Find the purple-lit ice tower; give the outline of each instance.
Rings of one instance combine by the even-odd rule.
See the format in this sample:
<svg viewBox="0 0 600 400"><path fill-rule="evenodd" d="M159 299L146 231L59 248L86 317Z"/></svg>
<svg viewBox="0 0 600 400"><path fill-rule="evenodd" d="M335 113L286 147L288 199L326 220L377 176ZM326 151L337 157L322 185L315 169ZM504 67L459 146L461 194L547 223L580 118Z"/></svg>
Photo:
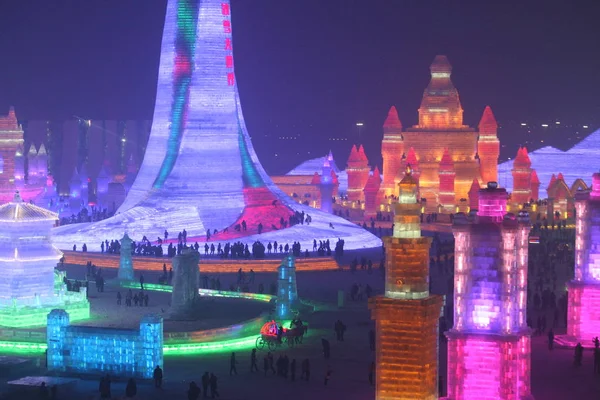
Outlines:
<svg viewBox="0 0 600 400"><path fill-rule="evenodd" d="M576 194L576 234L575 257L575 269L574 280L568 283L568 320L567 333L574 345L578 340L584 344L590 344L591 339L600 335L600 173L594 173L591 192L581 192Z"/></svg>
<svg viewBox="0 0 600 400"><path fill-rule="evenodd" d="M448 340L448 400L513 400L532 399L530 385L530 330L526 325L527 292L528 238L530 228L529 215L522 211L518 217L506 213L507 191L498 187L496 182L489 182L486 189L479 190L479 213L470 220L460 212L454 220L455 254L454 326L447 334Z"/></svg>

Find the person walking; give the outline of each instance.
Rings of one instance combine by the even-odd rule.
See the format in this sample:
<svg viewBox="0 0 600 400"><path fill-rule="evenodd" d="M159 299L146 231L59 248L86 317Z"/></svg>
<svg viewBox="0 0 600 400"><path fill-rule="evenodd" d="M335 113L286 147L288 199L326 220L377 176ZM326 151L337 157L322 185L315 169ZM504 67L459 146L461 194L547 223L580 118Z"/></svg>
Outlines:
<svg viewBox="0 0 600 400"><path fill-rule="evenodd" d="M549 350L553 350L554 340L555 336L552 328L551 327L548 333L548 344Z"/></svg>
<svg viewBox="0 0 600 400"><path fill-rule="evenodd" d="M331 376L332 372L332 370L330 366L328 366L326 370L324 381L324 385L327 386Z"/></svg>
<svg viewBox="0 0 600 400"><path fill-rule="evenodd" d="M194 381L192 381L189 386L188 393L187 391L187 396L188 400L197 400L201 391L200 390L200 389Z"/></svg>
<svg viewBox="0 0 600 400"><path fill-rule="evenodd" d="M276 372L274 366L274 358L270 351L267 355L268 360L269 368L272 372L273 376Z"/></svg>
<svg viewBox="0 0 600 400"><path fill-rule="evenodd" d="M254 348L251 353L251 372L255 372L253 371L259 372L259 369L257 365L257 360L256 349Z"/></svg>
<svg viewBox="0 0 600 400"><path fill-rule="evenodd" d="M376 366L374 361L372 361L372 362L369 369L369 382L372 387L374 385L374 381Z"/></svg>
<svg viewBox="0 0 600 400"><path fill-rule="evenodd" d="M209 372L205 371L205 372L202 377L202 384L203 398L208 398L208 391L210 383L210 377Z"/></svg>
<svg viewBox="0 0 600 400"><path fill-rule="evenodd" d="M231 353L230 364L230 376L234 375L233 374L237 375L237 370L236 365L237 363L235 355L235 351Z"/></svg>
<svg viewBox="0 0 600 400"><path fill-rule="evenodd" d="M125 394L127 398L132 398L136 396L137 392L137 386L135 380L132 378L130 378L127 383L125 391Z"/></svg>
<svg viewBox="0 0 600 400"><path fill-rule="evenodd" d="M162 387L163 373L162 369L157 365L153 373L153 377L155 385L155 387L160 389Z"/></svg>
<svg viewBox="0 0 600 400"><path fill-rule="evenodd" d="M217 382L218 380L214 373L211 373L210 376L210 384L211 398L219 398L220 396L218 392L218 387Z"/></svg>
<svg viewBox="0 0 600 400"><path fill-rule="evenodd" d="M296 359L293 359L290 364L290 373L291 381L293 382L295 381L296 371Z"/></svg>

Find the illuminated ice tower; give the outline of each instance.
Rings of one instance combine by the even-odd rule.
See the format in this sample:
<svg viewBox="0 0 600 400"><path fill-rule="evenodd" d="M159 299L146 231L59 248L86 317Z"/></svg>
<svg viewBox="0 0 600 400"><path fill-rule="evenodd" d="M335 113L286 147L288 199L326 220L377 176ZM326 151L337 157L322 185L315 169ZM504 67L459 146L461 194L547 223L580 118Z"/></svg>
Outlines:
<svg viewBox="0 0 600 400"><path fill-rule="evenodd" d="M444 297L429 294L429 251L432 238L421 236L420 217L421 207L418 201L418 188L409 168L399 185L399 202L395 204L394 229L393 236L384 238L386 257L385 295L369 299L369 307L376 322L377 339L376 344L376 400L406 399L425 400L438 399L438 324Z"/></svg>
<svg viewBox="0 0 600 400"><path fill-rule="evenodd" d="M454 164L449 152L446 148L441 159L438 172L439 178L439 192L438 201L445 211L450 213L454 212L455 207L457 203L455 199L455 189L454 191L456 173L454 168Z"/></svg>
<svg viewBox="0 0 600 400"><path fill-rule="evenodd" d="M84 288L81 293L67 292L63 281L64 273L55 272L55 266L63 254L51 244L51 228L58 218L57 214L29 203L24 203L17 191L12 202L0 206L0 222L1 226L0 247L0 325L18 327L41 325L46 322L46 315L54 308L67 308L75 320L89 317L89 306Z"/></svg>
<svg viewBox="0 0 600 400"><path fill-rule="evenodd" d="M282 319L288 319L294 316L294 311L296 311L298 307L298 298L296 282L295 260L294 256L290 253L283 260L281 264L278 268L278 287L276 303L276 310L277 318Z"/></svg>
<svg viewBox="0 0 600 400"><path fill-rule="evenodd" d="M11 107L7 116L0 116L0 189L4 189L13 190L15 181L15 157L18 149L22 147L24 142L23 135L23 131L17 120L14 108Z"/></svg>
<svg viewBox="0 0 600 400"><path fill-rule="evenodd" d="M362 145L360 145L357 149L355 145L352 148L347 163L348 187L347 192L348 200L353 201L364 201L364 195L363 190L369 178L370 169L368 164L368 160L365 153Z"/></svg>
<svg viewBox="0 0 600 400"><path fill-rule="evenodd" d="M364 211L364 219L368 220L376 217L380 200L382 196L380 196L380 189L382 181L380 172L378 167L375 167L374 171L367 181L367 182L364 188L364 202L365 206Z"/></svg>
<svg viewBox="0 0 600 400"><path fill-rule="evenodd" d="M382 187L386 196L392 195L396 195L396 185L395 178L398 171L401 170L402 156L404 152L404 145L402 133L402 125L395 106L391 106L383 126L384 134L382 145L383 171L383 182Z"/></svg>
<svg viewBox="0 0 600 400"><path fill-rule="evenodd" d="M236 80L232 30L232 10L229 0L167 0L166 5L155 105L152 126L144 157L134 182L114 217L101 221L57 227L57 245L68 250L75 243L87 243L92 249L99 249L100 242L108 238L119 238L125 231L154 238L162 236L165 229L176 232L186 230L188 239L203 240L211 230L210 241L242 240L253 244L258 227L262 226L261 240L282 241L301 237L305 246L309 241L330 239L329 223L335 226L337 235L346 240L346 247L379 246L379 238L343 219L299 204L279 189L263 169L254 150L244 119ZM296 211L310 213L313 223L282 228L280 221L287 221ZM109 207L120 194L116 185L110 189L103 202ZM234 229L243 223L245 229Z"/></svg>
<svg viewBox="0 0 600 400"><path fill-rule="evenodd" d="M500 143L497 136L498 125L490 107L486 106L478 126L479 130L479 138L477 144L477 150L479 158L480 170L481 177L483 182L497 182L498 178L498 161L500 149Z"/></svg>
<svg viewBox="0 0 600 400"><path fill-rule="evenodd" d="M530 330L526 325L527 292L528 238L530 227L529 215L522 211L517 218L512 214L506 214L507 190L498 188L496 182L490 182L486 189L480 190L478 212L470 221L464 214L456 214L453 229L455 242L454 327L445 334L448 339L448 400L514 400L531 399L530 376Z"/></svg>
<svg viewBox="0 0 600 400"><path fill-rule="evenodd" d="M532 184L531 180L532 176L531 161L528 155L528 150L524 147L520 147L514 160L512 172L513 182L513 190L511 196L511 204L522 205L529 202L532 197L532 193L531 188Z"/></svg>
<svg viewBox="0 0 600 400"><path fill-rule="evenodd" d="M568 285L568 323L567 334L571 337L585 345L590 345L592 338L600 335L600 173L594 173L591 192L577 192L575 201L576 215L575 275L573 280Z"/></svg>
<svg viewBox="0 0 600 400"><path fill-rule="evenodd" d="M331 151L325 159L322 168L322 173L319 179L318 184L319 189L320 193L320 210L329 213L333 212L332 206L332 202L334 185L332 173L333 171L331 164L332 160Z"/></svg>

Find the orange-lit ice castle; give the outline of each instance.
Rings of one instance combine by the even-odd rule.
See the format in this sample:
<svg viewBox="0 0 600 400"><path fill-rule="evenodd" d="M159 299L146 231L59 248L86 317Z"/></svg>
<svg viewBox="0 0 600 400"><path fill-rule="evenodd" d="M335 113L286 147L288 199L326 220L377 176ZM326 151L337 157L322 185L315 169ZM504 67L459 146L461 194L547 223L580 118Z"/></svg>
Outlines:
<svg viewBox="0 0 600 400"><path fill-rule="evenodd" d="M431 81L425 90L419 110L419 123L404 130L395 107L391 108L383 126L384 134L382 145L383 169L383 180L381 188L385 196L393 195L397 184L403 177L405 164L411 164L413 171L413 177L418 179L420 197L427 199L427 207L455 212L455 208L462 198L466 199L475 178L481 186L490 181L497 181L497 168L500 144L497 135L498 126L490 107L486 107L477 130L463 124L463 112L458 93L451 80L452 67L445 56L436 56L431 66ZM365 160L360 159L360 151L351 153L348 163L348 196L351 201L355 198L349 194L362 194L368 176L362 171L367 168Z"/></svg>

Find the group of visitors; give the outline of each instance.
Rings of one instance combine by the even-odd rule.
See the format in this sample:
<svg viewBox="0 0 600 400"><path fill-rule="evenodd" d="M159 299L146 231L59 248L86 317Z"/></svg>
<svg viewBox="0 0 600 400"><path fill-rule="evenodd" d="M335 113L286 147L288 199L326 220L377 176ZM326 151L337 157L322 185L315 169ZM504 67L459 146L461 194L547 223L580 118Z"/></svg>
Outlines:
<svg viewBox="0 0 600 400"><path fill-rule="evenodd" d="M149 296L143 289L138 292L134 294L130 288L126 295L125 301L125 305L128 307L136 306L143 307L149 307ZM117 305L122 305L122 295L119 290L117 293Z"/></svg>

